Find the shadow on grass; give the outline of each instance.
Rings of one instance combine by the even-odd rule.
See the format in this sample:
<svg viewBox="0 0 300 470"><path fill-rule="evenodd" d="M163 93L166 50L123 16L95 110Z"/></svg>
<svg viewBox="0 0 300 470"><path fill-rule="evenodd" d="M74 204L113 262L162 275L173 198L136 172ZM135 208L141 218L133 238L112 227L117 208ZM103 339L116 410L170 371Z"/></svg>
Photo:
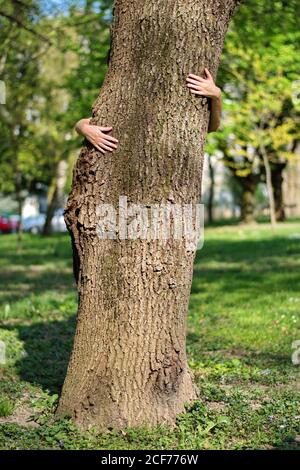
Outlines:
<svg viewBox="0 0 300 470"><path fill-rule="evenodd" d="M37 296L46 291L54 290L60 292L65 292L73 288L73 283L71 245L68 235L59 234L44 238L38 235L28 235L24 234L23 248L19 253L16 249L16 241L14 235L0 239L2 255L1 260L0 279L0 299L2 304L13 302L23 299L33 294Z"/></svg>
<svg viewBox="0 0 300 470"><path fill-rule="evenodd" d="M1 303L10 303L25 299L26 297L34 295L38 297L40 295L48 291L55 291L59 293L66 293L71 292L72 288L75 289L75 285L73 281L73 277L72 273L68 271L64 272L58 271L46 272L42 272L36 275L22 273L12 270L9 274L0 276L0 282L4 285L5 283L5 293L2 293L1 298Z"/></svg>
<svg viewBox="0 0 300 470"><path fill-rule="evenodd" d="M265 259L284 257L291 255L300 255L300 245L299 238L278 237L253 240L229 240L221 237L219 238L205 241L202 249L197 252L195 263L197 265L203 258L215 261L226 262L252 262L258 261L263 265Z"/></svg>
<svg viewBox="0 0 300 470"><path fill-rule="evenodd" d="M25 351L26 353L24 357L16 362L16 368L21 379L30 383L41 386L44 390L48 390L52 393L59 394L65 377L68 363L72 347L76 324L76 315L65 321L42 322L31 325L19 325L7 328L17 330L20 340L24 342ZM224 350L218 349L206 349L205 341L198 341L202 338L197 334L189 332L187 336L187 348L190 353L195 346L202 363L211 366L215 363L220 363L236 358L240 359L245 366L254 366L266 371L270 368L287 372L293 369L289 355L274 353L273 352L244 350L241 348L234 348L229 344Z"/></svg>
<svg viewBox="0 0 300 470"><path fill-rule="evenodd" d="M223 294L238 290L243 291L247 297L272 294L279 290L299 293L300 277L300 270L294 268L300 253L299 240L278 237L273 239L253 240L239 240L235 241L223 239L209 240L205 243L204 249L197 254L194 270L194 278L192 294L207 290L207 284L214 284L213 295L217 294L221 301ZM27 355L17 362L17 368L21 378L26 381L38 384L54 393L58 393L62 386L71 349L75 327L75 316L66 320L34 323L30 325L16 325L7 327L18 331L20 339L24 342ZM26 284L25 296L29 291L37 295L44 291L51 290L72 289L72 271L56 272L47 268L47 263L54 263L57 259L62 260L65 267L71 265L69 237L57 237L45 240L37 239L29 240L26 253L20 256L11 249L4 255L11 265L13 274L6 272L2 277L4 282L9 279L13 286L22 292L22 286ZM273 361L280 363L288 361L286 357L271 357L270 354L253 355L248 351L253 362L261 362L261 366L267 368ZM204 354L208 339L202 343L202 335L197 332L188 333L188 346L200 345L198 354ZM15 272L15 267L23 263L27 266L34 264L46 267L41 272L37 270L33 275L25 272ZM8 299L18 301L18 296L10 292L10 286L7 282L2 298L4 302ZM224 338L220 347L230 349L230 341L227 346ZM57 300L53 299L53 309L58 307Z"/></svg>
<svg viewBox="0 0 300 470"><path fill-rule="evenodd" d="M17 370L21 379L28 382L39 385L45 390L49 390L52 393L59 393L63 384L70 355L75 331L76 317L74 316L65 321L59 321L36 323L32 325L19 325L13 328L18 331L19 337L24 343L26 355L16 363Z"/></svg>
<svg viewBox="0 0 300 470"><path fill-rule="evenodd" d="M298 436L297 439L298 440L283 440L283 441L278 443L272 450L289 450L300 451L300 441Z"/></svg>
<svg viewBox="0 0 300 470"><path fill-rule="evenodd" d="M207 283L214 283L214 292L226 293L241 290L248 291L250 298L254 291L259 295L266 292L270 295L274 292L282 291L291 292L299 292L300 276L300 245L299 240L280 237L272 239L256 240L243 240L229 241L225 239L210 240L206 242L203 249L197 253L194 266L194 272L192 288L192 294L204 291L207 287Z"/></svg>

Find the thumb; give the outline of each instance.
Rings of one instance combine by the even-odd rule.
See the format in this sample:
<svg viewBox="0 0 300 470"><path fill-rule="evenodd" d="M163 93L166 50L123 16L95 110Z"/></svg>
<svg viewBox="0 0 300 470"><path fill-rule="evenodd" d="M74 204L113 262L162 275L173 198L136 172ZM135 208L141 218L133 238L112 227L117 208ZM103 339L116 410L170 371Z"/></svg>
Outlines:
<svg viewBox="0 0 300 470"><path fill-rule="evenodd" d="M112 130L112 127L100 127L101 131L104 132L108 132Z"/></svg>

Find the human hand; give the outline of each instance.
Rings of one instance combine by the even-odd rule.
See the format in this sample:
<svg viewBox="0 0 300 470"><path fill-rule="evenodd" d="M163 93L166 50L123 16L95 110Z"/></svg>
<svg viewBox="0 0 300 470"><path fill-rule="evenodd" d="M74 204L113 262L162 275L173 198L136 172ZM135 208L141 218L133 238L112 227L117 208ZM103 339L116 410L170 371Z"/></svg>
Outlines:
<svg viewBox="0 0 300 470"><path fill-rule="evenodd" d="M221 92L220 88L216 86L214 80L212 76L207 68L205 68L205 72L206 78L201 77L190 73L186 80L187 82L187 87L189 87L192 94L204 96L213 99L221 99Z"/></svg>
<svg viewBox="0 0 300 470"><path fill-rule="evenodd" d="M107 151L111 152L117 149L118 144L118 140L112 136L107 134L112 131L112 127L104 127L90 124L86 122L83 122L79 130L82 135L96 148L103 154Z"/></svg>

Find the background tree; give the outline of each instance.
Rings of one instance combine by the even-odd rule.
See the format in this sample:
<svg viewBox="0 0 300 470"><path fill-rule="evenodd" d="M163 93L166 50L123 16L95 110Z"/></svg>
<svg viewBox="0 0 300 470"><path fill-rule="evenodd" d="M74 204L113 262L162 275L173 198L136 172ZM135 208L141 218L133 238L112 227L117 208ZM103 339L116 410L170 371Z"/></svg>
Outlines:
<svg viewBox="0 0 300 470"><path fill-rule="evenodd" d="M42 166L35 157L36 155L32 124L36 118L34 110L38 103L38 91L41 85L39 79L38 64L35 58L39 55L41 38L32 26L32 19L38 8L34 1L25 6L18 2L5 3L6 11L2 10L2 2L0 11L1 33L3 40L1 44L1 78L6 84L7 95L5 106L0 106L1 128L0 150L1 154L1 167L0 178L2 192L13 193L18 203L18 211L21 218L22 214L22 204L25 196L37 180L42 180ZM34 93L32 87L33 82L35 86Z"/></svg>
<svg viewBox="0 0 300 470"><path fill-rule="evenodd" d="M299 111L292 100L293 89L300 63L298 51L300 38L297 21L299 14L299 2L278 1L274 5L256 0L241 4L239 21L234 21L226 40L224 55L219 77L225 93L224 119L227 132L223 137L224 142L223 146L228 147L224 153L225 163L231 170L244 189L245 203L249 207L242 210L242 219L253 220L254 194L256 186L260 180L268 182L270 204L273 208L273 219L280 219L284 218L282 186L282 172L290 158L293 158L295 145L299 134ZM228 141L228 131L230 127L230 138Z"/></svg>
<svg viewBox="0 0 300 470"><path fill-rule="evenodd" d="M47 190L48 204L44 232L47 236L51 231L51 220L56 208L63 207L65 195L65 187L70 165L74 163L73 151L78 148L78 139L72 131L76 121L89 112L90 103L96 98L107 66L106 62L109 44L108 24L110 20L109 9L111 2L105 1L99 6L98 2L88 0L84 9L75 2L66 2L67 15L56 9L54 5L50 5L51 17L47 12L45 4L37 2L0 2L1 40L1 60L0 65L1 79L7 84L7 102L0 110L1 122L1 192L12 196L18 201L18 212L21 217L23 201L29 193L34 194ZM91 31L98 36L96 41Z"/></svg>

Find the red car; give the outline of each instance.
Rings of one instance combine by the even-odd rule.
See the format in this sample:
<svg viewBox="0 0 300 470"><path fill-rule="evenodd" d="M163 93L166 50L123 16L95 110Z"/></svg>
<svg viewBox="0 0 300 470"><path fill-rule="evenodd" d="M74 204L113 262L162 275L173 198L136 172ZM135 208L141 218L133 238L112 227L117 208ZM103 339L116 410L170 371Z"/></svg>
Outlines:
<svg viewBox="0 0 300 470"><path fill-rule="evenodd" d="M18 222L16 219L16 218L5 215L1 214L3 215L0 215L0 233L12 233L17 231L18 227Z"/></svg>

